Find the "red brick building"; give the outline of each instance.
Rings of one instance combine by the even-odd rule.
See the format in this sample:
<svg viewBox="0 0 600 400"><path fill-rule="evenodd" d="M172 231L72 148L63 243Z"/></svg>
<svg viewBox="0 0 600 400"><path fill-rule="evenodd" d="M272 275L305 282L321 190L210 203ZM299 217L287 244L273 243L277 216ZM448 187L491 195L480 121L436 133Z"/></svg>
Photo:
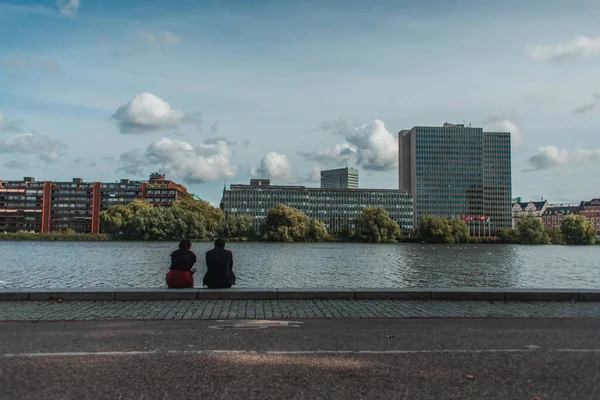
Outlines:
<svg viewBox="0 0 600 400"><path fill-rule="evenodd" d="M542 220L545 227L552 228L561 228L563 219L568 215L579 214L580 210L580 206L565 206L562 205L558 206L548 206L542 215Z"/></svg>
<svg viewBox="0 0 600 400"><path fill-rule="evenodd" d="M164 174L153 173L147 182L124 180L115 183L87 182L80 178L75 178L70 182L54 182L50 181L36 182L34 178L27 177L20 181L0 181L0 232L48 232L71 229L79 233L100 233L100 212L114 205L127 204L137 199L145 199L155 205L170 206L176 201L191 197L185 186L166 179Z"/></svg>
<svg viewBox="0 0 600 400"><path fill-rule="evenodd" d="M596 198L589 201L582 201L580 204L580 215L583 215L586 219L590 220L595 227L598 232L600 232L600 198Z"/></svg>

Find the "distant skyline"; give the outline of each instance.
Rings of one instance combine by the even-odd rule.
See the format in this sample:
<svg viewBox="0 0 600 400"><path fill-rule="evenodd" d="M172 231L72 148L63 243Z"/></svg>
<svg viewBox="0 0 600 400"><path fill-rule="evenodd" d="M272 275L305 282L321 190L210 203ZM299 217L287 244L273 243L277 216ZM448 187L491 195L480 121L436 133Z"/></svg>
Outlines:
<svg viewBox="0 0 600 400"><path fill-rule="evenodd" d="M0 180L34 176L40 180L69 180L75 176L90 180L147 179L150 172L159 171L215 205L220 200L223 183L247 183L251 177L269 178L275 183L319 186L319 170L347 166L361 170L361 188L398 188L397 132L417 126L440 126L446 121L511 132L513 143L513 196L533 201L542 197L556 203L600 197L600 146L597 138L600 127L600 29L596 21L600 6L595 0L549 1L538 4L513 0L485 3L465 0L381 1L374 4L357 0L312 2L279 1L105 0L0 0Z"/></svg>

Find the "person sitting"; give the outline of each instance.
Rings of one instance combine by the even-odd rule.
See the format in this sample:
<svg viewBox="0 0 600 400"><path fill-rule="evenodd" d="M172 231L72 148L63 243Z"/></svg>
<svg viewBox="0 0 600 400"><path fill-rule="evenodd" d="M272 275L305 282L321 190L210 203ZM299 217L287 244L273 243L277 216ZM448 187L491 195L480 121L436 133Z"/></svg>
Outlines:
<svg viewBox="0 0 600 400"><path fill-rule="evenodd" d="M196 255L191 250L192 244L189 239L182 239L179 244L179 249L174 251L171 255L171 263L170 270L166 276L166 283L169 288L194 288L194 280L193 275L196 270L192 268L196 261Z"/></svg>
<svg viewBox="0 0 600 400"><path fill-rule="evenodd" d="M225 241L222 239L217 239L214 243L214 248L206 252L206 259L207 271L203 279L203 283L210 289L214 289L231 288L232 285L235 285L236 277L233 271L233 261L232 252L226 249L225 248Z"/></svg>

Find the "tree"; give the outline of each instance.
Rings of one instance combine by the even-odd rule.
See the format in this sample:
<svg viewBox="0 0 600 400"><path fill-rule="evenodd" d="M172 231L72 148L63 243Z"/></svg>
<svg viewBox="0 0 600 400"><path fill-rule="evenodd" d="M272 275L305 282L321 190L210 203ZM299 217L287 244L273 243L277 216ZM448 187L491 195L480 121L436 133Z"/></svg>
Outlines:
<svg viewBox="0 0 600 400"><path fill-rule="evenodd" d="M310 229L310 220L305 214L294 208L279 203L275 208L270 209L261 230L266 236L268 240L289 242L300 241L304 241L308 236Z"/></svg>
<svg viewBox="0 0 600 400"><path fill-rule="evenodd" d="M551 244L556 245L561 245L566 243L565 240L564 236L560 228L552 227L554 228L546 228L549 238Z"/></svg>
<svg viewBox="0 0 600 400"><path fill-rule="evenodd" d="M214 207L204 200L196 200L191 198L187 198L181 201L177 202L174 205L190 211L196 215L201 215L203 218L203 223L206 233L211 234L215 232L219 226L221 226L224 220L224 214L221 209Z"/></svg>
<svg viewBox="0 0 600 400"><path fill-rule="evenodd" d="M361 214L356 221L356 234L361 241L381 243L382 242L396 242L401 239L402 235L398 223L390 218L386 210L379 207L367 207L362 210Z"/></svg>
<svg viewBox="0 0 600 400"><path fill-rule="evenodd" d="M327 230L326 226L323 222L313 218L310 222L310 228L308 238L313 241L320 242L329 241L333 239Z"/></svg>
<svg viewBox="0 0 600 400"><path fill-rule="evenodd" d="M515 229L510 229L502 228L497 231L497 236L499 239L501 243L508 244L516 244L520 243L520 241L519 232Z"/></svg>
<svg viewBox="0 0 600 400"><path fill-rule="evenodd" d="M567 244L580 245L594 244L597 243L597 232L593 224L583 216L579 215L568 215L563 219L563 223L561 229Z"/></svg>
<svg viewBox="0 0 600 400"><path fill-rule="evenodd" d="M217 233L222 236L229 238L237 238L250 236L253 232L252 231L252 217L248 215L230 215L217 229Z"/></svg>
<svg viewBox="0 0 600 400"><path fill-rule="evenodd" d="M519 236L520 243L525 244L550 244L550 239L546 230L542 222L539 218L532 216L527 216L521 217L517 225L517 229Z"/></svg>
<svg viewBox="0 0 600 400"><path fill-rule="evenodd" d="M454 243L460 244L461 243L469 243L471 239L469 228L466 223L462 219L454 217L449 222L451 230L451 233L454 239Z"/></svg>
<svg viewBox="0 0 600 400"><path fill-rule="evenodd" d="M453 235L453 230L452 226L448 220L441 217L430 215L423 215L420 219L418 229L420 240L430 243L455 243L455 239Z"/></svg>

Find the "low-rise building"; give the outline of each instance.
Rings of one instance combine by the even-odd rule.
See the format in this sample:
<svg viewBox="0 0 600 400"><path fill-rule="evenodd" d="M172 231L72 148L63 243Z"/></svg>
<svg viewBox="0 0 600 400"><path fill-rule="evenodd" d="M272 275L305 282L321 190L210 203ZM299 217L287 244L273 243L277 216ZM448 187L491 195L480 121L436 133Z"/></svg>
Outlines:
<svg viewBox="0 0 600 400"><path fill-rule="evenodd" d="M580 209L579 214L584 216L587 219L592 222L598 232L600 232L600 198L595 198L588 201L582 201L580 204Z"/></svg>
<svg viewBox="0 0 600 400"><path fill-rule="evenodd" d="M87 182L80 178L75 178L70 182L54 182L50 181L36 182L34 178L28 176L21 181L0 181L0 232L50 232L71 229L79 233L100 233L100 213L114 205L125 205L137 199L145 199L155 205L170 206L176 201L192 196L184 186L166 179L164 174L155 174L150 175L150 180L146 182L123 179L116 183Z"/></svg>
<svg viewBox="0 0 600 400"><path fill-rule="evenodd" d="M231 215L250 215L253 219L253 228L258 231L267 216L269 209L281 204L293 207L304 213L310 218L315 218L325 224L330 233L341 233L347 228L351 229L355 228L355 221L365 207L380 207L386 210L391 218L397 222L404 233L411 233L414 225L413 214L413 196L406 191L390 189L343 189L311 188L303 186L270 185L270 179L252 179L249 185L243 184L231 184L229 190L224 189L221 207L227 217Z"/></svg>
<svg viewBox="0 0 600 400"><path fill-rule="evenodd" d="M522 202L519 196L512 205L512 226L514 230L518 223L519 219L525 216L532 216L541 219L543 214L546 210L548 206L548 200Z"/></svg>
<svg viewBox="0 0 600 400"><path fill-rule="evenodd" d="M575 215L579 214L580 210L580 206L576 205L549 205L546 209L542 215L542 221L545 227L550 228L561 228L564 217L571 215Z"/></svg>

